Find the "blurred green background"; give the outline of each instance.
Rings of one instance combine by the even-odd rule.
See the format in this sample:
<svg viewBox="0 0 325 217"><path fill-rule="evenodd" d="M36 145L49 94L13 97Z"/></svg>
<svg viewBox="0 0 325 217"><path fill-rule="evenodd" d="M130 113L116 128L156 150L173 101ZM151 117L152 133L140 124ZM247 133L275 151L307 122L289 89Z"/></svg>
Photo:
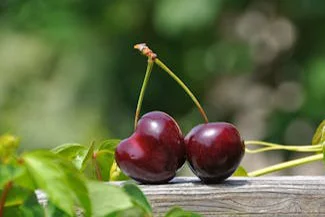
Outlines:
<svg viewBox="0 0 325 217"><path fill-rule="evenodd" d="M135 43L146 42L158 55L196 94L205 108L211 121L230 121L238 127L244 139L258 139L285 144L309 144L316 126L324 119L325 93L325 0L266 0L262 1L246 0L108 0L87 1L82 0L0 0L0 132L15 134L22 138L22 151L37 148L47 148L68 142L87 143L92 140L127 137L132 133L134 113L146 65L146 59L132 48ZM163 110L176 118L185 134L202 120L194 105L182 89L159 68L155 67L145 96L142 114L154 110ZM243 164L252 169L298 156L286 153L278 153L246 157ZM296 174L323 173L322 165L318 163L309 168L292 171Z"/></svg>

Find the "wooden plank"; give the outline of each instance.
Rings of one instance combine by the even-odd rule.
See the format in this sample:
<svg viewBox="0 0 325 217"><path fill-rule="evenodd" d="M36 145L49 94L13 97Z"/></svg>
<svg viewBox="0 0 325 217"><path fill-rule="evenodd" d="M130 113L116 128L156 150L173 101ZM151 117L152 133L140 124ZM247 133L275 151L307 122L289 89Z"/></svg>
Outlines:
<svg viewBox="0 0 325 217"><path fill-rule="evenodd" d="M151 202L155 216L160 216L173 206L179 206L185 209L197 212L205 216L325 216L325 177L312 177L293 176L289 177L274 177L252 178L230 178L221 184L213 185L207 185L203 184L196 178L183 177L174 179L170 184L162 185L140 185L141 188Z"/></svg>
<svg viewBox="0 0 325 217"><path fill-rule="evenodd" d="M279 176L281 177L239 178L230 178L221 184L209 185L202 184L196 177L177 177L168 184L158 185L138 185L149 199L154 211L154 216L162 216L169 209L174 206L179 206L187 210L195 211L207 217L218 216L325 216L325 177L319 176ZM39 199L44 205L45 199L43 194L38 192ZM113 184L121 185L124 182L113 182Z"/></svg>

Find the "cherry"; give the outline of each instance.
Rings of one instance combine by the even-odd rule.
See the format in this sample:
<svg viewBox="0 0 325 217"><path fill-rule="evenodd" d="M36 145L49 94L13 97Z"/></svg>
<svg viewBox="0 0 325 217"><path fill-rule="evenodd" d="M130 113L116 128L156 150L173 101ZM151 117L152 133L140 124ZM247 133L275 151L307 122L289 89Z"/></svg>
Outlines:
<svg viewBox="0 0 325 217"><path fill-rule="evenodd" d="M245 149L244 144L237 129L232 124L221 122L216 123L208 123L199 125L193 128L186 136L184 140L186 148L187 159L191 169L195 175L199 177L204 183L219 183L232 175L237 168L244 154Z"/></svg>
<svg viewBox="0 0 325 217"><path fill-rule="evenodd" d="M210 123L204 110L197 99L191 91L179 77L161 61L158 57L145 43L141 43L134 46L142 54L148 58L147 69L140 93L135 114L134 125L137 129L137 124L145 91L154 63L162 69L173 79L179 84L192 100L203 117L205 124L194 127L185 138L185 143L188 161L192 170L203 182L212 183L221 182L230 176L237 168L246 150L247 153L256 153L273 150L285 150L305 152L313 152L322 148L322 144L316 148L317 145L300 147L301 146L287 146L260 141L242 141L237 130L233 125L226 123ZM246 174L249 176L257 176L265 174L304 163L322 159L322 154L316 155L275 165ZM143 148L151 146L147 144L150 139L143 139L145 145L140 145L138 143L143 137L137 138L137 131L129 139L122 142L120 146L135 146L133 153L129 151L133 155L139 151L148 152ZM154 174L162 170L154 170L154 173L150 170L145 170L150 167L141 166L137 166L138 172L133 173L137 176L133 176L139 180L146 180L146 176L138 178L137 175L142 174L150 175L149 181L156 183L160 182L153 178ZM150 158L148 161L154 165L168 165L163 161L166 157L162 157L153 162ZM244 147L249 144L254 145L260 145L265 147L255 150L250 150ZM156 154L160 150L154 150L150 149L150 151L158 156L164 155L165 153ZM181 154L176 154L179 158L177 159L182 159ZM152 139L153 143L157 143L157 139ZM317 133L321 127L319 127L315 135L319 135ZM168 146L164 145L168 148L161 151L169 150ZM128 174L133 174L131 170ZM156 161L162 162L156 164ZM159 176L164 178L163 174ZM134 166L134 162L130 167ZM182 164L180 162L177 167ZM126 165L126 169L130 168ZM183 160L178 161L183 163ZM167 164L171 167L173 165Z"/></svg>
<svg viewBox="0 0 325 217"><path fill-rule="evenodd" d="M175 175L177 170L185 163L185 147L182 132L174 119L164 112L154 111L146 114L138 121L135 131L130 137L120 142L115 151L115 158L118 165L123 172L130 177L142 183L153 184L165 183L172 179Z"/></svg>
<svg viewBox="0 0 325 217"><path fill-rule="evenodd" d="M180 145L168 145L167 138L171 141L179 141L178 137L176 133L170 134L176 130L169 130L170 135L163 136L159 134L158 140L155 133L151 133L151 123L145 124L137 123L143 98L153 65L155 63L180 85L189 96L197 107L203 118L206 124L200 125L191 130L185 139L185 144L188 160L191 168L195 174L205 182L219 182L230 176L237 168L244 154L244 144L240 137L239 133L233 125L225 123L209 123L206 113L194 95L181 79L168 68L146 44L143 43L133 46L148 58L147 69L140 93L135 116L135 122L136 131L129 139L122 141L118 150L116 156L124 154L119 161L121 168L130 176L137 180L154 183L167 181L175 175L175 168L179 167L183 160L181 155L182 151L172 150ZM149 137L143 136L150 132ZM173 125L178 126L174 121ZM176 132L180 132L178 127ZM148 157L149 152L152 156ZM170 161L166 162L167 157ZM125 161L121 162L124 158Z"/></svg>

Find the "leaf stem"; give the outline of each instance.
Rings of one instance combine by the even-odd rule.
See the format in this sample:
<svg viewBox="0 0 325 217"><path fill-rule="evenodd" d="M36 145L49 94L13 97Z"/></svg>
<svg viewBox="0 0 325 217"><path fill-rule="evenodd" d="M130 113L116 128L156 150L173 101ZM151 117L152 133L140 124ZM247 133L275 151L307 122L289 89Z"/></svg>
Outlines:
<svg viewBox="0 0 325 217"><path fill-rule="evenodd" d="M154 61L155 63L171 76L184 90L189 96L197 107L203 118L206 123L209 123L208 118L203 108L200 104L196 97L195 96L186 85L182 82L180 78L175 74L161 61L157 58L155 58Z"/></svg>
<svg viewBox="0 0 325 217"><path fill-rule="evenodd" d="M95 170L96 175L97 179L97 180L101 181L103 180L101 172L96 158L97 156L98 155L94 154L92 159Z"/></svg>
<svg viewBox="0 0 325 217"><path fill-rule="evenodd" d="M289 161L282 163L277 164L258 170L248 173L249 178L250 177L254 177L261 176L266 174L275 172L281 170L304 164L307 163L309 163L323 159L323 154L318 154L314 155L298 159Z"/></svg>
<svg viewBox="0 0 325 217"><path fill-rule="evenodd" d="M0 201L0 217L3 217L4 213L4 208L7 196L9 192L13 185L13 182L11 181L9 181L5 186L2 193Z"/></svg>
<svg viewBox="0 0 325 217"><path fill-rule="evenodd" d="M134 123L134 129L136 129L136 128L140 113L143 100L145 92L150 76L150 75L152 71L153 66L153 62L152 58L148 58L148 62L146 71L145 75L141 89L139 97L135 114Z"/></svg>

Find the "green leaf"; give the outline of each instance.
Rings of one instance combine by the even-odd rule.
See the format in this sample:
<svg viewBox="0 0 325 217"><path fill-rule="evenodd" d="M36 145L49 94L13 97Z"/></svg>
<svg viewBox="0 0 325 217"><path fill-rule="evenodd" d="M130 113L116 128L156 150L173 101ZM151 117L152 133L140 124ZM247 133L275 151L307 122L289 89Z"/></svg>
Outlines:
<svg viewBox="0 0 325 217"><path fill-rule="evenodd" d="M58 154L62 154L64 156L68 156L73 155L70 153L74 153L79 151L80 150L85 150L87 149L86 146L76 143L66 143L61 145L60 145L52 149L52 152Z"/></svg>
<svg viewBox="0 0 325 217"><path fill-rule="evenodd" d="M23 217L30 217L45 216L44 209L39 203L35 194L36 193L34 193L29 196L29 197L24 203L23 205L19 207L21 213Z"/></svg>
<svg viewBox="0 0 325 217"><path fill-rule="evenodd" d="M27 198L31 196L30 195L34 194L34 191L33 191L29 189L24 188L20 186L18 186L14 183L12 187L8 193L5 204L5 207L13 206L22 205ZM2 192L1 193L2 195Z"/></svg>
<svg viewBox="0 0 325 217"><path fill-rule="evenodd" d="M73 215L75 211L75 205L85 210L85 216L90 216L91 210L90 202L87 188L81 175L70 162L49 151L33 151L35 152L26 153L23 157L24 160L29 173L33 180L37 188L44 190L46 193L50 201L56 206L68 214Z"/></svg>
<svg viewBox="0 0 325 217"><path fill-rule="evenodd" d="M201 215L188 211L184 211L183 209L178 207L175 207L173 208L166 213L165 217L202 217Z"/></svg>
<svg viewBox="0 0 325 217"><path fill-rule="evenodd" d="M46 206L46 217L73 217L64 212L53 204L54 203L49 202Z"/></svg>
<svg viewBox="0 0 325 217"><path fill-rule="evenodd" d="M319 125L316 130L312 139L312 144L315 145L320 144L324 142L325 142L325 120L323 120Z"/></svg>
<svg viewBox="0 0 325 217"><path fill-rule="evenodd" d="M91 201L93 213L92 212L92 217L104 217L112 213L122 210L128 209L132 207L133 205L131 200L127 193L125 193L123 189L116 186L106 184L102 182L94 181L88 181L87 184Z"/></svg>
<svg viewBox="0 0 325 217"><path fill-rule="evenodd" d="M244 167L240 166L239 166L232 176L234 176L247 177L248 175L248 174Z"/></svg>
<svg viewBox="0 0 325 217"><path fill-rule="evenodd" d="M33 191L29 191L29 192L28 196L24 199L23 203L22 203L15 205L10 206L6 206L4 210L4 217L32 217L45 216L44 209L39 203L35 194Z"/></svg>
<svg viewBox="0 0 325 217"><path fill-rule="evenodd" d="M115 212L110 214L104 217L150 217L144 213L143 209L139 208L141 207L134 206L136 207L133 207L129 209L124 210Z"/></svg>
<svg viewBox="0 0 325 217"><path fill-rule="evenodd" d="M14 181L15 185L17 185L31 190L35 190L35 186L28 173L25 165L24 164L20 164L15 161L14 161L10 164L0 164L0 189L6 183L11 180Z"/></svg>
<svg viewBox="0 0 325 217"><path fill-rule="evenodd" d="M13 180L23 174L24 170L21 166L9 164L0 164L0 188L1 188L8 182Z"/></svg>
<svg viewBox="0 0 325 217"><path fill-rule="evenodd" d="M18 204L17 206L5 207L3 215L5 217L23 217L20 210Z"/></svg>
<svg viewBox="0 0 325 217"><path fill-rule="evenodd" d="M151 214L152 213L152 209L147 199L143 193L136 185L132 184L125 184L123 187L123 188L125 191L131 198L134 204L142 208L147 214Z"/></svg>
<svg viewBox="0 0 325 217"><path fill-rule="evenodd" d="M95 145L95 142L92 142L90 145L84 158L81 165L81 171L83 171L86 167L88 160L89 162L92 157L94 152Z"/></svg>
<svg viewBox="0 0 325 217"><path fill-rule="evenodd" d="M86 147L86 146L74 143L68 143L59 146L51 150L56 154L58 154L63 157L69 160L75 165L78 170L83 171L85 168L87 163L91 157L93 153L94 147L94 143L91 144L90 147Z"/></svg>
<svg viewBox="0 0 325 217"><path fill-rule="evenodd" d="M24 172L20 175L14 179L14 182L15 184L28 189L31 190L36 190L35 184L27 170L26 166L24 164L23 170L24 168Z"/></svg>
<svg viewBox="0 0 325 217"><path fill-rule="evenodd" d="M106 140L101 143L98 148L98 150L110 150L114 152L117 146L121 141L120 139L108 139L110 140Z"/></svg>

